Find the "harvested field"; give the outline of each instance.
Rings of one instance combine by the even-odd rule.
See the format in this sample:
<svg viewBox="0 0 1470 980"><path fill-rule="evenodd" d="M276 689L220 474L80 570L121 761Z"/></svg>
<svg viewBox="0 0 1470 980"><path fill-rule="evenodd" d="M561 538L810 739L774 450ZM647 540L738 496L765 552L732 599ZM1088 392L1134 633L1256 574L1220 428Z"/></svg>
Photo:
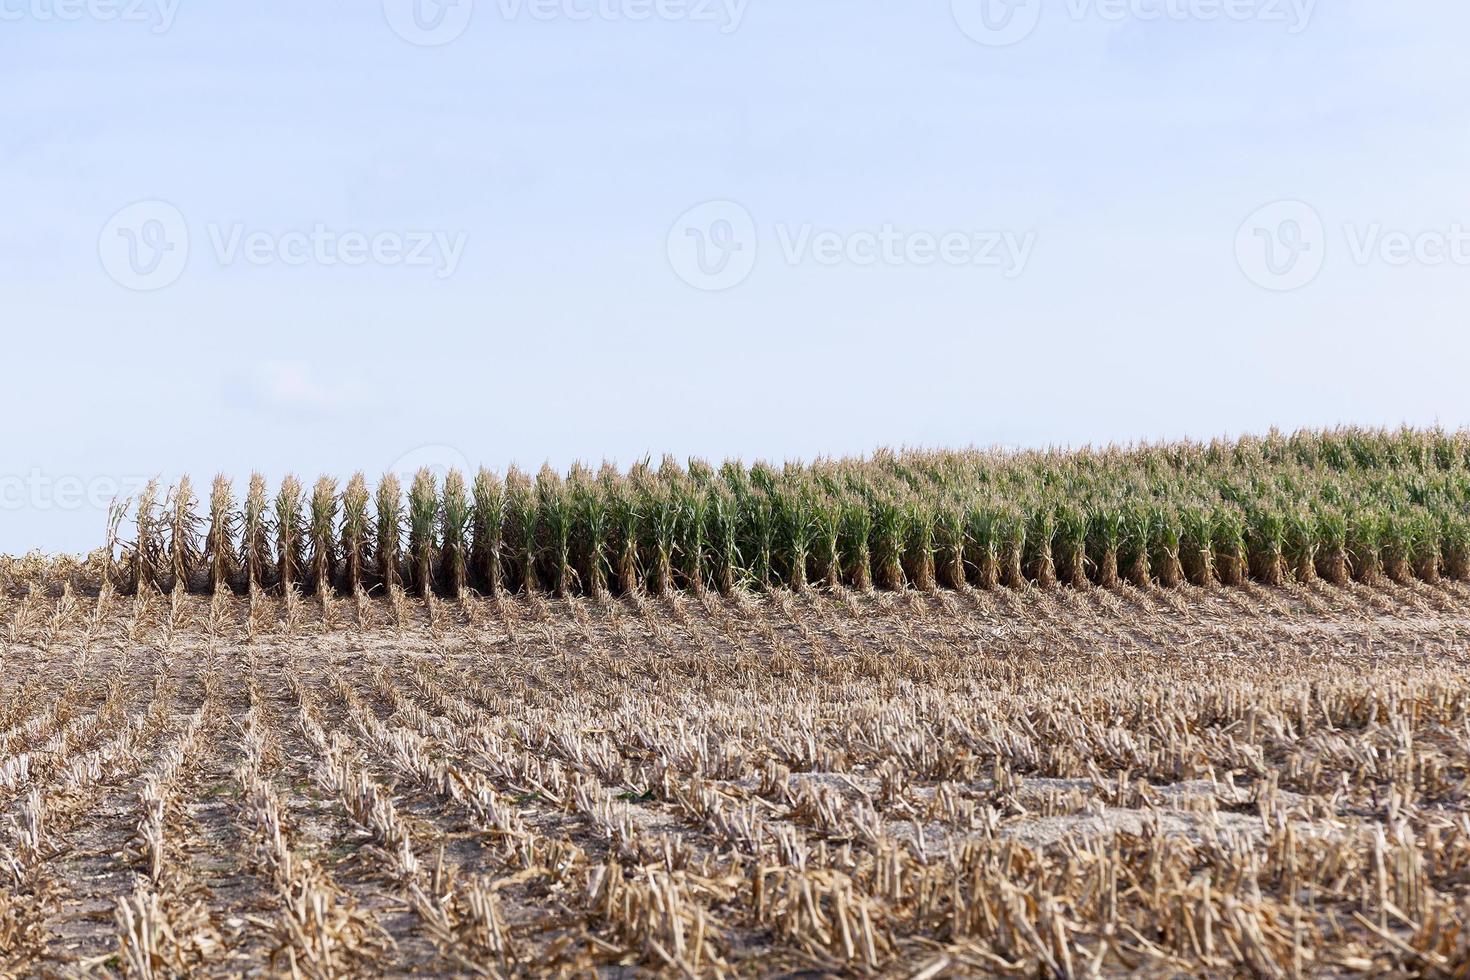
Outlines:
<svg viewBox="0 0 1470 980"><path fill-rule="evenodd" d="M1470 816L1466 807L1470 749L1470 587L1408 579L1405 583L970 589L547 598L300 596L33 591L1 600L0 761L0 967L7 975L684 975L1464 975L1470 960Z"/></svg>

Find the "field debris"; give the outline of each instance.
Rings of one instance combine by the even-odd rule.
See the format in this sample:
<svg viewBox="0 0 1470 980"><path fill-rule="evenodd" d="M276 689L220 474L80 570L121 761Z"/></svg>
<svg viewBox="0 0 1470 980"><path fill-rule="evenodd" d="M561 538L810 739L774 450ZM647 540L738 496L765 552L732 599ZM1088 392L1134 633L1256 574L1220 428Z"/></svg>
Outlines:
<svg viewBox="0 0 1470 980"><path fill-rule="evenodd" d="M411 566L392 603L326 594L311 602L261 589L198 596L151 586L133 597L35 588L0 600L0 877L0 971L8 975L83 973L136 976L587 975L1101 976L1119 974L1463 976L1470 961L1470 589L1456 581L1163 587L977 589L865 593L842 585L759 593L446 596L416 588ZM321 578L307 553L300 581ZM307 506L302 541L318 537ZM444 552L409 548L422 562Z"/></svg>

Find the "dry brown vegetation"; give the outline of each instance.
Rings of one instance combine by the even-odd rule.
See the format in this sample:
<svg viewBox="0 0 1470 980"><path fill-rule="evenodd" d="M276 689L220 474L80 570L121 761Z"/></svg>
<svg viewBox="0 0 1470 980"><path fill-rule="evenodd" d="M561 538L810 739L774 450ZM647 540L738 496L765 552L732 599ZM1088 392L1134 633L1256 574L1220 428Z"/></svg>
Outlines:
<svg viewBox="0 0 1470 980"><path fill-rule="evenodd" d="M545 598L335 597L83 593L42 588L0 599L0 970L9 975L232 976L255 972L318 977L388 974L952 975L1466 975L1469 963L1470 587L1408 580L1402 584L979 590Z"/></svg>

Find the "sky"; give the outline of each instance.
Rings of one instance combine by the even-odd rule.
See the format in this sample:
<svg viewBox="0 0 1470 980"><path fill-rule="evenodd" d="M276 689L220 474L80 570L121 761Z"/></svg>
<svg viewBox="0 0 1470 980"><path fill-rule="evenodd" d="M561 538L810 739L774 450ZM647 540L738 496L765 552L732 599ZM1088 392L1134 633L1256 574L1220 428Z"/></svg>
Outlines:
<svg viewBox="0 0 1470 980"><path fill-rule="evenodd" d="M0 0L0 312L7 369L0 390L0 552L83 551L102 542L107 502L154 476L195 478L405 472L420 465L505 468L678 456L777 460L867 453L880 446L1074 445L1324 426L1470 424L1470 334L1462 327L1470 285L1470 60L1463 57L1470 7L1445 0L1398 4L1332 0L300 0Z"/></svg>

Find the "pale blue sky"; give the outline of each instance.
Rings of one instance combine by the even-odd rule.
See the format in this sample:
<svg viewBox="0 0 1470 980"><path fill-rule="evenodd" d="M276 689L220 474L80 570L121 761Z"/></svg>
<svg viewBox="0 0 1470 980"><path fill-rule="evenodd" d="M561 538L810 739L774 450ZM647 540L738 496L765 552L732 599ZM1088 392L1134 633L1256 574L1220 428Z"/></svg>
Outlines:
<svg viewBox="0 0 1470 980"><path fill-rule="evenodd" d="M1013 45L983 31L979 0L694 0L657 9L651 0L459 0L472 15L448 44L413 44L411 0L226 4L193 0L0 0L0 303L7 356L0 491L0 551L81 550L101 539L103 514L74 495L149 475L379 473L425 445L413 460L535 466L655 454L781 458L866 452L880 445L1046 444L1237 433L1281 425L1470 423L1464 308L1470 295L1470 202L1470 64L1464 56L1470 9L1447 0L1402 4L1317 0L997 0L988 24L1035 28ZM958 231L975 261L860 261L887 229L908 251ZM304 244L312 234L383 240L385 261L344 266L337 246ZM252 263L244 245L251 234L273 261ZM1029 243L1022 263L994 242ZM422 242L421 264L391 257ZM170 245L159 266L141 249Z"/></svg>

